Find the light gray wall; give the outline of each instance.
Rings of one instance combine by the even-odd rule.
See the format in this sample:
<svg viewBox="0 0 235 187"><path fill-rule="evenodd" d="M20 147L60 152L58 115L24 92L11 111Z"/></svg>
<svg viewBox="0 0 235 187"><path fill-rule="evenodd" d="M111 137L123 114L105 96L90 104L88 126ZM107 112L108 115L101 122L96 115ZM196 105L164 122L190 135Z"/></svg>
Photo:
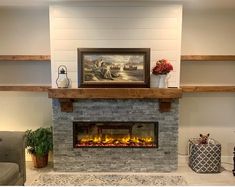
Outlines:
<svg viewBox="0 0 235 187"><path fill-rule="evenodd" d="M235 30L234 18L235 14L235 10L183 10L183 24L182 33L183 31L182 40L182 54L199 54L203 55L204 54L208 55L208 54L212 55L225 54L223 55L230 54L234 54L235 48L234 42L235 38L234 36Z"/></svg>
<svg viewBox="0 0 235 187"><path fill-rule="evenodd" d="M15 7L0 7L0 55L46 55L50 54L49 24L49 8L39 8L35 7L31 8ZM0 61L0 85L9 84L51 84L50 69L50 63L46 62L4 62Z"/></svg>
<svg viewBox="0 0 235 187"><path fill-rule="evenodd" d="M36 8L38 7L30 8L0 8L0 55L28 55L35 54L46 55L50 54L49 37L49 15L48 8ZM46 93L16 92L0 92L0 103L1 107L0 116L0 130L15 130L24 131L31 128L34 129L43 126L47 126L51 124L52 119L51 102ZM5 85L28 84L38 85L51 84L50 71L50 63L44 62L6 62L0 61L0 85Z"/></svg>
<svg viewBox="0 0 235 187"><path fill-rule="evenodd" d="M39 127L52 125L51 100L48 99L47 93L40 93L14 92L8 91L10 92L0 92L0 104L2 107L0 114L0 130L8 130L13 131L15 130L20 131L24 131L28 129L35 129Z"/></svg>
<svg viewBox="0 0 235 187"><path fill-rule="evenodd" d="M27 62L21 62L13 61L11 62L0 62L0 85L13 85L17 84L40 85L51 85L51 75L50 77L51 71L50 62L33 62L29 61Z"/></svg>
<svg viewBox="0 0 235 187"><path fill-rule="evenodd" d="M0 43L0 54L5 55L9 54L20 55L27 54L25 55L36 54L50 54L49 21L49 15L48 8L44 8L30 7L26 8L22 7L0 7Z"/></svg>
<svg viewBox="0 0 235 187"><path fill-rule="evenodd" d="M198 137L200 133L210 133L211 137L221 142L222 146L222 154L225 156L232 156L233 148L235 144L235 93L189 93L187 94L183 94L183 98L180 101L180 118L179 141L179 152L183 154L187 154L187 142L189 138ZM191 11L183 11L182 55L190 55L194 54L199 55L225 55L227 54L234 55L235 49L235 39L234 35L235 31L235 26L234 22L235 18L235 12L227 11ZM181 85L235 85L235 78L234 74L235 70L235 62L181 62Z"/></svg>
<svg viewBox="0 0 235 187"><path fill-rule="evenodd" d="M183 85L235 85L235 75L234 77L235 69L235 62L230 61L224 62L216 61L218 62L182 62L181 67L181 73L180 84Z"/></svg>

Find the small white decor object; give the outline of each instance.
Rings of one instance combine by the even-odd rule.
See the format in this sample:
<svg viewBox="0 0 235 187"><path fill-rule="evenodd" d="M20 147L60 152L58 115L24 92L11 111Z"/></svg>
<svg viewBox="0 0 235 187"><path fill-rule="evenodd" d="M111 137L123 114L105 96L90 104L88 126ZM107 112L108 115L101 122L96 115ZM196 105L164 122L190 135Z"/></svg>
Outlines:
<svg viewBox="0 0 235 187"><path fill-rule="evenodd" d="M64 65L60 65L58 68L58 78L56 79L56 83L58 88L68 88L70 83L70 82L67 76L67 67Z"/></svg>
<svg viewBox="0 0 235 187"><path fill-rule="evenodd" d="M167 74L162 74L164 75L160 75L159 86L159 88L167 88L168 87L167 80Z"/></svg>
<svg viewBox="0 0 235 187"><path fill-rule="evenodd" d="M169 72L173 70L173 67L167 60L163 59L162 60L158 60L152 70L151 81L150 83L151 87L166 88L168 87L168 80L167 76Z"/></svg>
<svg viewBox="0 0 235 187"><path fill-rule="evenodd" d="M150 79L150 87L153 88L158 88L159 87L160 75L157 75L151 74Z"/></svg>

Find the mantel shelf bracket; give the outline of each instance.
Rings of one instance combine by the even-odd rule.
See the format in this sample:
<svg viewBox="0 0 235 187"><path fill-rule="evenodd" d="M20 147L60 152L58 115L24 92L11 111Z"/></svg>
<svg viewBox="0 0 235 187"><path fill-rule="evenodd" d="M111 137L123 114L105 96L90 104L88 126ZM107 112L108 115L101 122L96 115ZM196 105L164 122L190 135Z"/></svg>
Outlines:
<svg viewBox="0 0 235 187"><path fill-rule="evenodd" d="M159 99L159 110L161 113L164 112L169 112L171 109L171 105L172 99Z"/></svg>
<svg viewBox="0 0 235 187"><path fill-rule="evenodd" d="M61 110L61 112L73 112L73 105L74 99L59 99Z"/></svg>

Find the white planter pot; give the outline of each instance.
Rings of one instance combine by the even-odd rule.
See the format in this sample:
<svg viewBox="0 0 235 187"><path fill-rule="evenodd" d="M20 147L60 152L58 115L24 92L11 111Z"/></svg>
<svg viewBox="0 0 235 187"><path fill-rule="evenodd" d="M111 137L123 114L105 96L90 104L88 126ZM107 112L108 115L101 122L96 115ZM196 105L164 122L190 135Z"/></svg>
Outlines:
<svg viewBox="0 0 235 187"><path fill-rule="evenodd" d="M150 79L150 87L153 88L158 88L159 87L160 75L157 75L151 74Z"/></svg>
<svg viewBox="0 0 235 187"><path fill-rule="evenodd" d="M160 75L159 86L159 88L167 88L168 84L167 86L167 74L163 74L165 75Z"/></svg>
<svg viewBox="0 0 235 187"><path fill-rule="evenodd" d="M167 75L168 76L167 74L161 75L157 75L151 74L150 79L150 87L153 88L168 88L168 79Z"/></svg>

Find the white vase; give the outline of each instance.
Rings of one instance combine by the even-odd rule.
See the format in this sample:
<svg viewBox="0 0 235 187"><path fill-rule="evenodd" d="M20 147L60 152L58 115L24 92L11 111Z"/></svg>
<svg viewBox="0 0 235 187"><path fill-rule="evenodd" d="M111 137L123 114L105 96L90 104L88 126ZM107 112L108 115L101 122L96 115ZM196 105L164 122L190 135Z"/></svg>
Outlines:
<svg viewBox="0 0 235 187"><path fill-rule="evenodd" d="M150 79L150 87L153 88L158 88L159 87L160 75L157 75L151 74Z"/></svg>
<svg viewBox="0 0 235 187"><path fill-rule="evenodd" d="M159 86L159 88L167 88L168 84L167 86L167 74L162 74L164 75L160 75Z"/></svg>

